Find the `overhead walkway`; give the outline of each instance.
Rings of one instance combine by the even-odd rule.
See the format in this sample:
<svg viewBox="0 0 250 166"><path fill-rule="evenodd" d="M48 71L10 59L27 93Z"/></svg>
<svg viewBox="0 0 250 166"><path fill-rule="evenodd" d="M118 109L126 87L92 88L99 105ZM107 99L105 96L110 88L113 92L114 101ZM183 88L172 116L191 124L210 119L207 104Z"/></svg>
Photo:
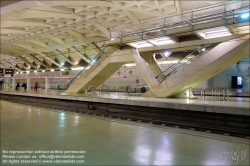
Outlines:
<svg viewBox="0 0 250 166"><path fill-rule="evenodd" d="M201 50L205 48L202 46L199 47L186 57L160 74L155 78L150 68L146 65L144 60L139 56L135 57L135 61L140 71L146 73L141 75L145 78L144 79L150 88L150 91L144 94L144 96L157 97L171 97L175 96L178 97L187 96L189 97L193 94L189 94L188 95L189 91L185 91L192 88L198 85L219 73L245 57L249 55L249 37L248 35L243 38L239 38L234 40L222 43L215 43L210 45L206 48L206 52Z"/></svg>
<svg viewBox="0 0 250 166"><path fill-rule="evenodd" d="M197 34L202 38L206 38L203 33L199 33L199 31L206 29L224 26L228 26L231 32L233 32L236 34L242 34L236 29L244 26L249 26L248 21L249 23L249 6L242 7L227 11L225 11L225 7L223 3L223 5L213 7L208 9L212 9L217 12L210 14L206 15L202 15L202 10L207 10L206 8L189 11L179 14L171 16L135 23L112 28L110 31L110 41L105 41L105 45L113 45L132 44L131 42L141 41L145 41L151 39L164 36L168 36L190 32L193 32ZM176 17L181 17L182 19L178 21L169 21ZM149 42L147 42L153 46L156 44ZM229 26L234 25L233 28Z"/></svg>

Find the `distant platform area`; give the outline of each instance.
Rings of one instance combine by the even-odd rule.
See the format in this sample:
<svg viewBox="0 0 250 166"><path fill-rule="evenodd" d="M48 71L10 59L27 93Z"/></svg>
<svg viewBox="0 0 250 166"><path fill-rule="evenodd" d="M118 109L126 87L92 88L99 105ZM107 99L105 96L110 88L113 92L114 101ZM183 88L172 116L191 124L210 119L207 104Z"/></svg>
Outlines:
<svg viewBox="0 0 250 166"><path fill-rule="evenodd" d="M123 93L118 94L116 93L104 94L98 93L100 94L88 94L84 93L80 94L69 94L57 92L40 92L42 93L31 91L27 92L7 91L1 91L0 93L5 94L26 96L35 97L50 98L68 100L83 101L97 103L108 103L126 105L141 106L148 107L161 108L165 108L183 110L196 111L217 113L228 114L240 115L249 116L250 112L249 98L231 97L227 100L220 101L214 100L210 97L206 97L206 100L198 99L186 99L164 98L159 98L141 97L130 95Z"/></svg>

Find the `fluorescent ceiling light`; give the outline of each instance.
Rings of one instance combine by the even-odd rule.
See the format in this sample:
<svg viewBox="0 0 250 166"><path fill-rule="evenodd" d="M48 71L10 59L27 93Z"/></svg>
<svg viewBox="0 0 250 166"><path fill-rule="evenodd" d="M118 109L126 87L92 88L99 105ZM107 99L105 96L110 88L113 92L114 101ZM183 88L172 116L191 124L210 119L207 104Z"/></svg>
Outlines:
<svg viewBox="0 0 250 166"><path fill-rule="evenodd" d="M168 56L169 58L170 53L171 52L167 51L162 54L167 58Z"/></svg>
<svg viewBox="0 0 250 166"><path fill-rule="evenodd" d="M173 64L178 62L180 60L172 60L170 61L162 61L156 62L159 64Z"/></svg>
<svg viewBox="0 0 250 166"><path fill-rule="evenodd" d="M60 71L64 71L64 69L60 69Z"/></svg>
<svg viewBox="0 0 250 166"><path fill-rule="evenodd" d="M51 72L54 72L54 69L51 69Z"/></svg>
<svg viewBox="0 0 250 166"><path fill-rule="evenodd" d="M136 48L140 48L154 46L152 44L147 42L148 41L138 41L140 42L128 43L128 44Z"/></svg>
<svg viewBox="0 0 250 166"><path fill-rule="evenodd" d="M30 71L25 71L28 73L30 73Z"/></svg>
<svg viewBox="0 0 250 166"><path fill-rule="evenodd" d="M35 73L37 73L36 69L34 72Z"/></svg>
<svg viewBox="0 0 250 166"><path fill-rule="evenodd" d="M221 34L210 36L206 36L205 39L215 38L220 37L233 35L231 33L227 33L225 34Z"/></svg>
<svg viewBox="0 0 250 166"><path fill-rule="evenodd" d="M74 68L71 68L71 70L83 70L85 68L83 67L78 67Z"/></svg>
<svg viewBox="0 0 250 166"><path fill-rule="evenodd" d="M134 63L128 63L130 64L125 64L126 67L136 66L136 64Z"/></svg>
<svg viewBox="0 0 250 166"><path fill-rule="evenodd" d="M206 31L205 34L207 35L211 34L218 33L228 32L228 29L224 28L226 29L222 29L210 31Z"/></svg>
<svg viewBox="0 0 250 166"><path fill-rule="evenodd" d="M76 65L80 62L76 61L75 64Z"/></svg>
<svg viewBox="0 0 250 166"><path fill-rule="evenodd" d="M227 28L223 27L218 27L220 28L215 28L206 30L205 35L205 37L203 38L207 39L220 37L232 35L228 30Z"/></svg>
<svg viewBox="0 0 250 166"><path fill-rule="evenodd" d="M249 17L249 13L244 13L246 14L242 14L241 17L242 18L244 19Z"/></svg>
<svg viewBox="0 0 250 166"><path fill-rule="evenodd" d="M157 46L160 45L174 44L175 42L172 40L168 38L170 37L160 37L162 38L158 38L151 40L149 40L149 42Z"/></svg>

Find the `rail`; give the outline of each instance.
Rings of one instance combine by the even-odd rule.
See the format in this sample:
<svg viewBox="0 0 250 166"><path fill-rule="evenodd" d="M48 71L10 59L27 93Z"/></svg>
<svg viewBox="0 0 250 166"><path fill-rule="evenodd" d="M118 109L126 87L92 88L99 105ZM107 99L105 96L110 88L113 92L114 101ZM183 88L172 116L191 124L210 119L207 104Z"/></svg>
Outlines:
<svg viewBox="0 0 250 166"><path fill-rule="evenodd" d="M108 88L108 92L111 93L115 93L116 89L115 85L109 85ZM112 89L113 91L114 92L111 91Z"/></svg>
<svg viewBox="0 0 250 166"><path fill-rule="evenodd" d="M66 88L62 90L67 90L69 86L70 86L76 81L78 76L82 75L87 69L85 68L87 68L92 65L95 61L97 61L105 50L106 50L107 46L104 46L102 50L92 59L91 59L89 64L88 62L88 65L84 67L84 69L83 69L78 73L76 74L74 78L71 79L69 83L65 86L66 85L60 85L59 84L58 89L62 87Z"/></svg>
<svg viewBox="0 0 250 166"><path fill-rule="evenodd" d="M109 93L109 86L107 85L103 85L102 84L101 89L99 93L103 94L101 93L105 90L104 87L106 87L107 93L108 95Z"/></svg>
<svg viewBox="0 0 250 166"><path fill-rule="evenodd" d="M129 36L139 35L143 38L151 35L147 34L147 33L151 32L149 33L160 31L165 31L170 29L190 26L191 27L197 24L221 20L221 26L227 24L226 19L232 18L234 20L228 24L232 24L244 22L248 22L250 18L242 19L242 15L247 14L249 14L249 6L247 6L227 11L226 10L226 6L230 4L236 3L239 1L234 1L236 2L228 2L214 6L206 8L194 9L195 10L180 13L170 16L166 16L158 19L141 21L137 23L128 24L116 27L110 29L110 40L113 40L126 37ZM207 9L211 10L211 9L219 11L215 13L206 15L201 15ZM179 21L177 21L171 22L172 19L178 17L182 17L183 19Z"/></svg>
<svg viewBox="0 0 250 166"><path fill-rule="evenodd" d="M168 68L160 74L159 75L155 77L159 83L160 83L166 79L166 78L175 73L179 71L189 64L190 64L196 59L212 49L220 43L214 43L208 46L209 47L204 47L204 45L202 45L198 47L193 51L185 57L177 62L178 63L174 64Z"/></svg>
<svg viewBox="0 0 250 166"><path fill-rule="evenodd" d="M229 93L229 88L217 87L213 88L201 88L200 95L201 99L204 100L205 100L206 94L206 92L211 92L212 101L213 100L220 101L225 100L229 100L229 96L230 92Z"/></svg>
<svg viewBox="0 0 250 166"><path fill-rule="evenodd" d="M89 94L94 94L95 90L95 87L93 86L88 86L86 92Z"/></svg>

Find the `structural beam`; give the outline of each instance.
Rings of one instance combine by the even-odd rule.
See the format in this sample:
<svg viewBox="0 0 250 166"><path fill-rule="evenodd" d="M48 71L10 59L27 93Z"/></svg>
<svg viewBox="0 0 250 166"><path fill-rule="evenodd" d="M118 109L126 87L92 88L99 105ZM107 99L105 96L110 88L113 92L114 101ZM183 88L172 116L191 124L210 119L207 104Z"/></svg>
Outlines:
<svg viewBox="0 0 250 166"><path fill-rule="evenodd" d="M11 64L11 63L4 59L2 59L2 60L14 68L19 71L23 71L19 69L16 67L16 66Z"/></svg>
<svg viewBox="0 0 250 166"><path fill-rule="evenodd" d="M45 54L38 51L32 47L27 45L19 44L15 44L18 46L24 48L33 52L40 55L52 63L59 67L60 67L60 64L59 64L50 58L46 56L48 55L45 55Z"/></svg>

